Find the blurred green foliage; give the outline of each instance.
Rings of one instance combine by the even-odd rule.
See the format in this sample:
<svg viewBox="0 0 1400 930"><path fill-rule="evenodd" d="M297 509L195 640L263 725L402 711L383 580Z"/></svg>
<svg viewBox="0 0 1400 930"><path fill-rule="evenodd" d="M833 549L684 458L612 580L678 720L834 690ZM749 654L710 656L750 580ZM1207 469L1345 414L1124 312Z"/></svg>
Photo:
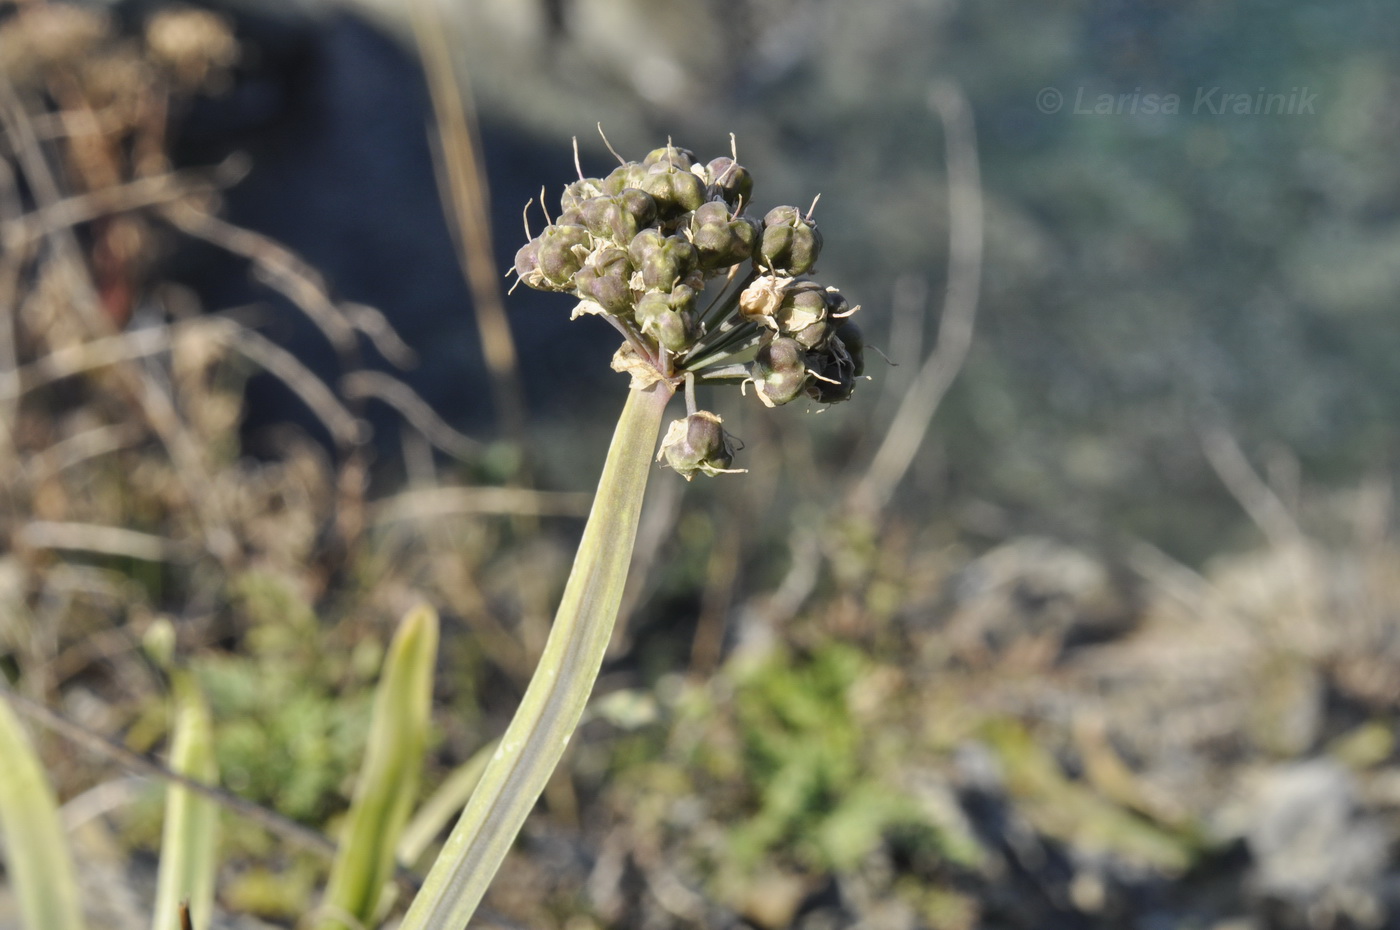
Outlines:
<svg viewBox="0 0 1400 930"><path fill-rule="evenodd" d="M289 580L268 573L248 572L231 585L249 625L245 652L212 653L197 657L191 666L207 695L216 721L216 745L220 770L229 788L302 822L320 822L339 807L346 782L357 769L364 751L372 694L362 686L345 692L340 685L348 657L327 655L325 640L310 606L295 591Z"/></svg>

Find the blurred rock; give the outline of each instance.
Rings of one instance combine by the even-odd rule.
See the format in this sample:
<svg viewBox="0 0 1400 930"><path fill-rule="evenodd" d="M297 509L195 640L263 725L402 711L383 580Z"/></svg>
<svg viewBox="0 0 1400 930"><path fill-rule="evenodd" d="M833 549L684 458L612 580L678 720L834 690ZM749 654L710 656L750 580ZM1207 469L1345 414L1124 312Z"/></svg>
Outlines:
<svg viewBox="0 0 1400 930"><path fill-rule="evenodd" d="M1255 863L1249 877L1258 895L1278 899L1302 909L1322 904L1343 911L1353 911L1369 900L1388 859L1388 838L1384 829L1359 806L1355 779L1343 766L1330 760L1318 759L1276 766L1261 775L1244 804L1242 833Z"/></svg>
<svg viewBox="0 0 1400 930"><path fill-rule="evenodd" d="M1108 639L1129 631L1136 621L1136 607L1130 584L1102 561L1086 553L1048 538L1024 537L1005 544L978 558L959 573L952 587L954 608L944 630L956 654L972 664L987 664L1003 660L1034 664L1053 662L1065 648Z"/></svg>

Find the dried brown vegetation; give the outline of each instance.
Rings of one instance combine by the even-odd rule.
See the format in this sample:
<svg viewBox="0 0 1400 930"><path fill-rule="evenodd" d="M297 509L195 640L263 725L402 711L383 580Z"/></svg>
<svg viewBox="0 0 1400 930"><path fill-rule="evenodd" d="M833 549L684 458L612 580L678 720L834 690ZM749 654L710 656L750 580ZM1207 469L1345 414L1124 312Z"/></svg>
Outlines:
<svg viewBox="0 0 1400 930"><path fill-rule="evenodd" d="M630 624L619 633L605 695L490 902L528 927L969 927L1124 926L1147 910L1180 922L1379 927L1399 912L1391 851L1400 835L1400 763L1391 726L1400 708L1400 563L1385 480L1352 492L1277 493L1257 476L1228 433L1206 431L1202 445L1264 542L1194 570L1133 539L1110 555L1046 538L999 537L997 510L959 501L961 523L887 505L912 460L909 422L921 429L967 350L981 254L964 239L938 350L901 415L896 390L866 419L897 425L866 468L858 458L884 437L845 434L816 452L806 430L735 415L735 432L761 437L750 475L701 510L661 486L643 523ZM166 617L214 705L226 788L321 830L342 810L363 737L366 692L389 623L413 597L429 597L448 619L437 761L459 764L493 737L533 666L570 550L549 517L582 515L578 495L454 482L433 447L482 474L481 444L452 431L397 378L353 366L361 341L406 364L411 357L376 310L341 302L293 252L218 217L219 193L246 165L173 172L165 157L169 120L194 93L215 93L239 54L225 23L201 13L167 13L131 36L88 8L30 2L0 23L0 656L16 690L141 753L164 739L159 677L140 655L143 634ZM257 331L257 311L205 307L161 278L161 257L181 235L228 248L317 325L353 371L331 385ZM84 853L116 927L142 913L117 893L140 868L129 852L154 843L149 814L115 764L52 739L43 748L71 816L99 838ZM223 907L290 923L302 912L325 860L268 841L261 825L238 815L218 896ZM272 460L249 461L238 443L245 378L258 369L286 381L328 430L333 449L291 434ZM406 490L369 501L363 403L373 396L403 412ZM946 98L951 172L966 166L955 94ZM955 234L979 208L974 181L956 197ZM823 504L793 517L793 496Z"/></svg>

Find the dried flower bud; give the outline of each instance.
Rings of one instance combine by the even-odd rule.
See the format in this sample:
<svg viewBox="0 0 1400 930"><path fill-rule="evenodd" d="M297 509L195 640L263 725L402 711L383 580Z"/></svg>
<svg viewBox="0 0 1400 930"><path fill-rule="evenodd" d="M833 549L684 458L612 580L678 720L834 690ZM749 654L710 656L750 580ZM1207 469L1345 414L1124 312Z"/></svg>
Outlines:
<svg viewBox="0 0 1400 930"><path fill-rule="evenodd" d="M623 314L632 308L632 296L630 285L631 268L626 253L621 249L609 246L596 250L574 277L574 286L580 297L594 301L609 313Z"/></svg>
<svg viewBox="0 0 1400 930"><path fill-rule="evenodd" d="M756 321L772 329L778 329L774 316L783 300L787 288L794 283L791 278L760 275L741 293L738 301L741 314L748 319Z"/></svg>
<svg viewBox="0 0 1400 930"><path fill-rule="evenodd" d="M641 273L644 286L650 289L669 290L688 275L698 265L698 255L694 246L684 239L676 236L666 237L654 229L648 228L641 231L632 241L629 247L629 256L633 265Z"/></svg>
<svg viewBox="0 0 1400 930"><path fill-rule="evenodd" d="M707 411L699 411L686 417L673 421L669 426L658 454L658 460L664 458L667 463L687 480L691 480L697 471L709 476L724 473L732 473L733 447L719 417Z"/></svg>
<svg viewBox="0 0 1400 930"><path fill-rule="evenodd" d="M809 273L814 266L822 245L822 237L814 221L803 216L797 208L789 206L781 206L773 209L764 217L764 228L759 253L764 263L777 274L793 276Z"/></svg>
<svg viewBox="0 0 1400 930"><path fill-rule="evenodd" d="M690 236L699 255L699 266L706 271L736 264L750 258L758 235L757 225L745 217L732 215L727 204L722 201L710 201L701 206L692 214L689 226Z"/></svg>
<svg viewBox="0 0 1400 930"><path fill-rule="evenodd" d="M722 199L732 208L736 209L742 204L746 205L751 201L753 186L753 175L745 168L729 157L718 157L707 164L706 172L713 195Z"/></svg>
<svg viewBox="0 0 1400 930"><path fill-rule="evenodd" d="M767 406L772 407L788 403L801 394L808 378L804 348L794 339L787 337L778 337L760 348L749 369L751 379L760 400Z"/></svg>

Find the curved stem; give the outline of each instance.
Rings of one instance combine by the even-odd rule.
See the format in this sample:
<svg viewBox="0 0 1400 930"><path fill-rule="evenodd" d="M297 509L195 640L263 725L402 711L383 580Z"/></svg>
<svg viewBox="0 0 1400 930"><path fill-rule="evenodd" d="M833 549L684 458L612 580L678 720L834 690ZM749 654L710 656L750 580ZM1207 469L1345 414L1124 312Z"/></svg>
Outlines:
<svg viewBox="0 0 1400 930"><path fill-rule="evenodd" d="M564 752L594 685L616 620L627 576L643 497L664 410L674 388L662 381L643 391L631 390L614 434L593 505L545 650L521 704L462 815L401 924L401 930L460 930L465 927Z"/></svg>

